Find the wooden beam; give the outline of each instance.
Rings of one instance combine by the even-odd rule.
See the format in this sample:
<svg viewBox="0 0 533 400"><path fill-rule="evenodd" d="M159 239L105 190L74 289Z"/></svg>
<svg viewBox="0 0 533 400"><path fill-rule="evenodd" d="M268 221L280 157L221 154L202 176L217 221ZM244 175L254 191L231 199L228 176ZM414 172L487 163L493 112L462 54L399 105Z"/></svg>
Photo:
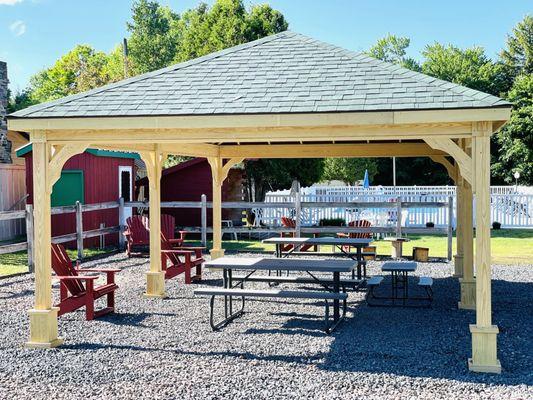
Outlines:
<svg viewBox="0 0 533 400"><path fill-rule="evenodd" d="M457 173L458 173L456 165L451 164L446 158L445 156L441 155L430 155L429 157L435 162L440 164L444 166L446 169L450 178L455 182L453 183L457 183Z"/></svg>
<svg viewBox="0 0 533 400"><path fill-rule="evenodd" d="M425 143L362 143L358 144L299 144L247 145L224 145L220 147L220 156L224 158L238 157L253 158L289 158L293 157L304 158L339 157L390 157L394 156L403 157L416 157L445 155L446 153L440 150L435 150Z"/></svg>
<svg viewBox="0 0 533 400"><path fill-rule="evenodd" d="M253 114L215 115L181 116L95 117L53 118L8 118L8 130L27 132L35 130L86 130L149 129L160 130L164 129L209 128L221 128L236 127L249 128L261 126L275 127L288 126L305 126L359 125L424 124L430 124L446 122L497 121L505 121L509 119L511 107L502 108L457 109L451 110L441 109L435 110L391 111L324 113Z"/></svg>
<svg viewBox="0 0 533 400"><path fill-rule="evenodd" d="M471 137L472 123L436 123L434 124L377 125L362 125L298 126L260 126L244 128L240 127L220 128L165 128L143 129L123 129L65 130L53 130L47 131L47 135L52 142L59 143L88 142L95 144L150 143L202 143L271 142L348 141L372 139L376 140L423 139L427 137L436 138L464 138Z"/></svg>
<svg viewBox="0 0 533 400"><path fill-rule="evenodd" d="M221 157L209 157L208 161L211 167L212 177L212 205L213 247L210 252L212 260L224 256L224 251L222 248L222 186L224 178L223 165L223 161Z"/></svg>
<svg viewBox="0 0 533 400"><path fill-rule="evenodd" d="M49 164L49 174L47 178L47 184L48 184L50 193L52 192L52 188L55 183L59 179L61 175L62 169L65 163L73 156L84 152L88 146L88 143L75 143L73 144L69 144L62 146L58 146L55 152L51 152Z"/></svg>

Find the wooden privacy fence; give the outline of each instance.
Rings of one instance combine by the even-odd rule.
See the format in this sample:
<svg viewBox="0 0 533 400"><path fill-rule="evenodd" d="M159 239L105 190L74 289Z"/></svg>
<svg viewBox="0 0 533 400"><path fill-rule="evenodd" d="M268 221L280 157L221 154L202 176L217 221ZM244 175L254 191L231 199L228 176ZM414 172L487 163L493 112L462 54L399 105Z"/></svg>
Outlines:
<svg viewBox="0 0 533 400"><path fill-rule="evenodd" d="M26 196L25 169L24 165L4 164L0 164L0 180L1 184L0 193L0 212L15 211L24 210ZM25 226L24 221L17 219L11 220L0 220L0 241L9 240L21 235L25 234Z"/></svg>
<svg viewBox="0 0 533 400"><path fill-rule="evenodd" d="M109 202L84 205L78 202L73 206L52 207L51 215L74 213L76 214L76 230L74 233L58 236L52 238L52 243L62 243L76 241L77 247L78 259L82 259L84 251L83 240L88 238L99 237L109 234L117 233L122 231L122 225L84 231L83 226L83 213L85 212L117 208L120 217L124 215L124 203L122 199L117 202ZM27 250L28 256L28 267L30 272L33 272L34 265L33 260L33 205L26 205L25 210L4 212L0 212L0 221L25 220L27 236L25 242L16 243L0 246L0 254L10 253ZM123 235L119 235L119 240L121 249L124 243L124 239ZM119 221L124 220L121 217Z"/></svg>

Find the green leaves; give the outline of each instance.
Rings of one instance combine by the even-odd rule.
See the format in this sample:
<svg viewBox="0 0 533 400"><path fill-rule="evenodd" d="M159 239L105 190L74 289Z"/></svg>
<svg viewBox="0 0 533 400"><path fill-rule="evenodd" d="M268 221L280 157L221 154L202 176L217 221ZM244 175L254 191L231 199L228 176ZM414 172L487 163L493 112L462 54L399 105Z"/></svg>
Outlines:
<svg viewBox="0 0 533 400"><path fill-rule="evenodd" d="M324 166L324 172L322 176L322 180L339 180L347 184L352 185L359 180L363 180L365 170L368 170L369 178L371 183L378 171L377 167L377 163L375 159L367 158L326 158Z"/></svg>

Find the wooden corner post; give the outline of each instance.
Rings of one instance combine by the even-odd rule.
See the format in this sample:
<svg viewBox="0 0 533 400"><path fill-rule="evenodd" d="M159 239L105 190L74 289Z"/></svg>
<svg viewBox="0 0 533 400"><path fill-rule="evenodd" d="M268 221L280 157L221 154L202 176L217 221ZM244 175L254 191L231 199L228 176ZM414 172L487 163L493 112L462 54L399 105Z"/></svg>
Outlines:
<svg viewBox="0 0 533 400"><path fill-rule="evenodd" d="M86 144L72 144L60 146L51 146L47 141L47 137L45 131L35 131L30 134L32 144L33 162L34 248L35 282L35 307L28 311L30 322L30 336L25 346L35 348L47 348L56 347L64 342L58 335L58 326L57 322L58 308L52 306L51 267L51 196L53 184L59 179L64 164L72 156L85 150L87 146Z"/></svg>
<svg viewBox="0 0 533 400"><path fill-rule="evenodd" d="M490 209L490 136L492 132L492 122L477 122L472 125L474 170L476 203L476 252L475 257L476 263L476 324L469 325L472 336L472 356L469 360L469 369L476 372L484 372L501 373L501 366L497 356L497 341L498 327L492 324L491 289Z"/></svg>
<svg viewBox="0 0 533 400"><path fill-rule="evenodd" d="M163 156L156 145L156 150L152 151L143 151L139 153L146 166L147 173L149 184L149 219L150 241L150 269L146 273L146 291L144 296L150 298L166 298L165 287L165 275L162 269L161 246L161 221L160 198L161 198L160 187L163 160Z"/></svg>
<svg viewBox="0 0 533 400"><path fill-rule="evenodd" d="M230 158L224 165L222 157L208 157L208 161L211 167L212 177L212 208L213 216L212 220L213 234L213 245L210 252L212 260L224 256L224 251L222 248L222 186L224 181L228 174L231 167L238 163L242 162L243 158Z"/></svg>

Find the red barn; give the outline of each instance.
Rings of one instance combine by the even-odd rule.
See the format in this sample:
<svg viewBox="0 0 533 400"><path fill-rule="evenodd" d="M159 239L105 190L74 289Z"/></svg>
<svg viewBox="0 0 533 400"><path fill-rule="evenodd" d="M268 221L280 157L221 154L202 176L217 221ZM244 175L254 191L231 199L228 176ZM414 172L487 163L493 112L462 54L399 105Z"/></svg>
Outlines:
<svg viewBox="0 0 533 400"><path fill-rule="evenodd" d="M134 192L135 160L139 158L138 154L134 153L88 149L84 153L74 156L65 163L59 180L55 183L51 197L52 207L72 205L78 200L83 204L90 204L113 201L117 201L122 196L127 201L131 200ZM110 209L87 212L83 212L83 231L99 229L101 224L109 227L118 225L118 209ZM75 213L70 214L52 215L52 237L76 232ZM28 203L33 204L33 181L31 143L17 150L17 156L25 158L26 172L26 185L29 196ZM118 234L108 234L105 238L106 245L118 243ZM99 243L99 238L84 239L84 247L96 247ZM75 246L75 242L68 243Z"/></svg>
<svg viewBox="0 0 533 400"><path fill-rule="evenodd" d="M209 162L204 158L195 158L163 170L161 181L161 201L200 201L202 193L206 195L208 201L212 201L212 177ZM222 191L222 201L243 201L243 170L236 168L232 168L223 184ZM167 208L161 212L175 216L177 226L186 227L201 226L201 209ZM236 221L241 221L241 210L223 210L223 219L230 219ZM137 181L137 189L144 187L145 198L149 196L148 179L144 178ZM212 213L207 211L208 225L211 224Z"/></svg>

